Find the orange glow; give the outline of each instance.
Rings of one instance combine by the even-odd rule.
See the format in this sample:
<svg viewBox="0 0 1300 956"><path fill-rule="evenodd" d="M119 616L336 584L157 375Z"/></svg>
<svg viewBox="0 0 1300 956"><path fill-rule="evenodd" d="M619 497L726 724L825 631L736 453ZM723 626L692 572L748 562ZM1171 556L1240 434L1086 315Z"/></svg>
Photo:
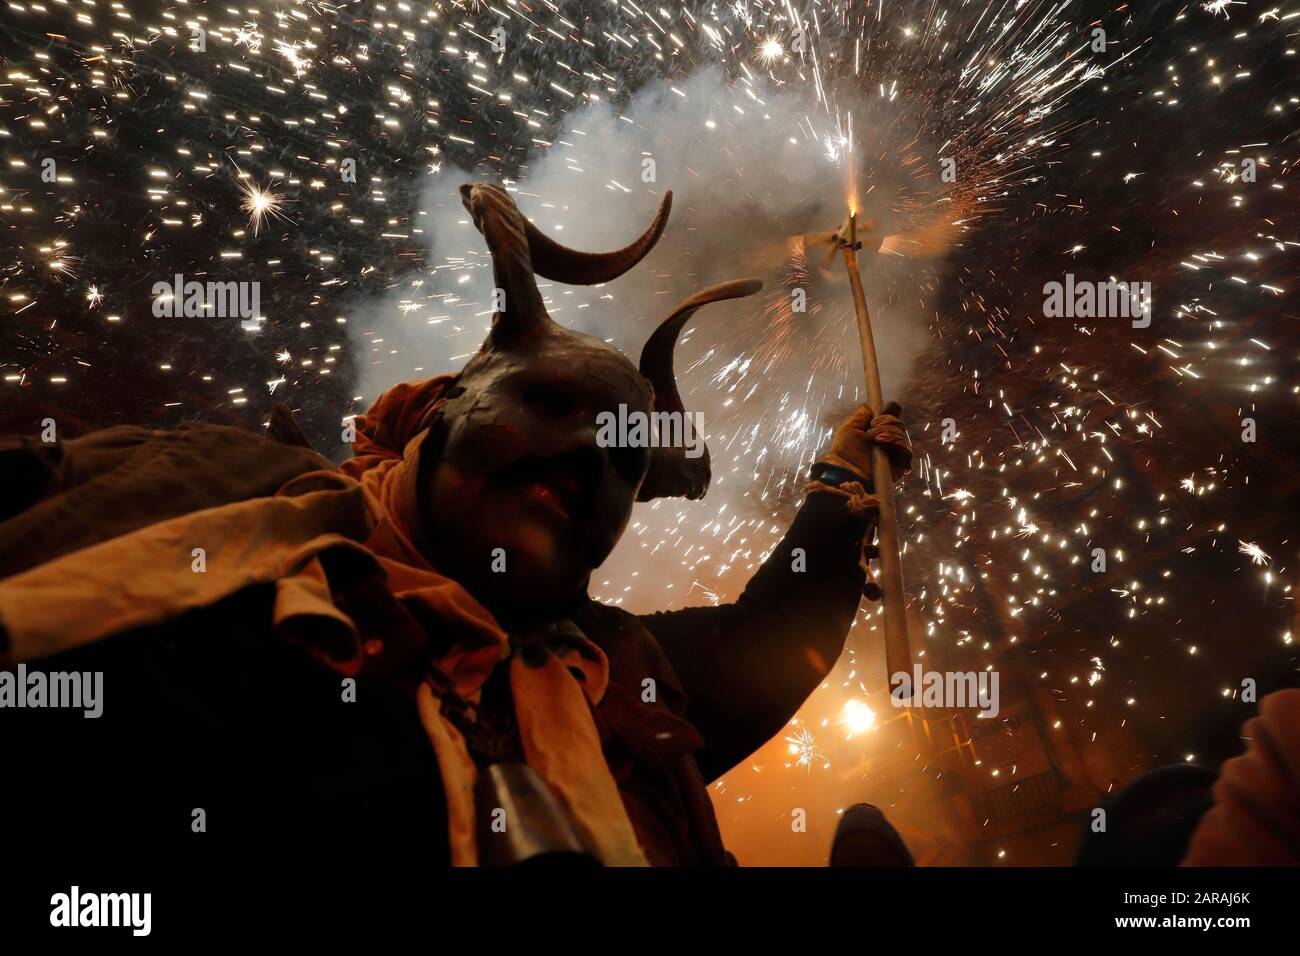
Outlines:
<svg viewBox="0 0 1300 956"><path fill-rule="evenodd" d="M851 735L865 732L876 728L876 714L866 703L857 699L850 699L844 705L841 712L841 722L847 729Z"/></svg>

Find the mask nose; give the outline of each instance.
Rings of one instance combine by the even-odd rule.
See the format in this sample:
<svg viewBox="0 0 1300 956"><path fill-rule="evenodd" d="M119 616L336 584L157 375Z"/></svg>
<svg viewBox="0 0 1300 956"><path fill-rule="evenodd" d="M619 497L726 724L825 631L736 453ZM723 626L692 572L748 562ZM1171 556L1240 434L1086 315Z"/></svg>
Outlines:
<svg viewBox="0 0 1300 956"><path fill-rule="evenodd" d="M569 450L584 452L586 468L600 470L609 467L629 484L638 485L648 467L648 450L642 447L626 447L619 444L605 445L598 441L597 415L602 411L617 412L620 401L614 396L597 396L581 380L551 379L530 383L524 391L523 400L535 416L552 426L564 429Z"/></svg>

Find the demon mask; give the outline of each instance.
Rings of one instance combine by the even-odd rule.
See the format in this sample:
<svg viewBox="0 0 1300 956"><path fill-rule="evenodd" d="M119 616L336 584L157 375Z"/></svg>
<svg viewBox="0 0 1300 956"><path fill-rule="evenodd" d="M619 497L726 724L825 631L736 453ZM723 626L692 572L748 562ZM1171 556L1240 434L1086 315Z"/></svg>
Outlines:
<svg viewBox="0 0 1300 956"><path fill-rule="evenodd" d="M436 465L426 483L434 507L426 513L438 539L479 553L499 539L505 552L523 555L524 570L564 591L585 584L591 570L607 557L627 523L632 503L667 496L702 497L711 479L707 448L651 447L597 441L600 413L686 413L674 379L673 353L680 330L699 307L711 302L749 295L762 287L754 278L707 287L676 307L648 338L637 366L601 339L564 328L548 315L535 280L537 275L563 283L592 285L609 281L625 273L649 252L664 230L671 206L671 193L666 194L653 224L626 248L602 254L573 251L549 239L524 218L510 196L498 186L480 183L461 187L462 201L490 249L499 304L488 336L447 393ZM488 554L474 553L473 567L484 568ZM473 578L473 569L459 568L461 574Z"/></svg>

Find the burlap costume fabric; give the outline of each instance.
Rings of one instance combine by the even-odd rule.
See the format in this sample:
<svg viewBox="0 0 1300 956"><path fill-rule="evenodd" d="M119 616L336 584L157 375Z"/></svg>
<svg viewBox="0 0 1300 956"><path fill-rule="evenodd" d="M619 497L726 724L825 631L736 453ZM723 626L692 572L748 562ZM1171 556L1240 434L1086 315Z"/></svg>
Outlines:
<svg viewBox="0 0 1300 956"><path fill-rule="evenodd" d="M274 583L274 630L303 645L345 676L358 673L365 656L360 628L332 597L368 566L381 570L394 599L424 609L423 620L439 620L455 638L416 693L421 720L436 751L446 793L452 862L467 866L477 862L471 794L477 770L458 731L442 714L441 695L448 692L472 708L485 681L497 666L508 666L525 757L568 805L584 837L607 865L640 865L646 862L603 756L590 708L600 703L609 682L605 653L573 628L526 666L492 616L456 582L438 573L419 551L420 533L415 489L420 448L448 377L395 387L358 420L355 457L339 469L300 473L274 494L171 517L61 555L0 581L0 621L7 639L6 663L30 662L119 634L173 620L253 585ZM203 571L195 571L196 548L202 551Z"/></svg>

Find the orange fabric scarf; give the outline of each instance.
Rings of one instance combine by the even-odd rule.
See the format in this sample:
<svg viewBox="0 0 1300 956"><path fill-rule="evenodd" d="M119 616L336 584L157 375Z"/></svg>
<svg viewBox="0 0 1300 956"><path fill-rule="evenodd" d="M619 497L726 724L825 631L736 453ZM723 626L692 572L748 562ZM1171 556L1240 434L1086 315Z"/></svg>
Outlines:
<svg viewBox="0 0 1300 956"><path fill-rule="evenodd" d="M289 481L276 495L210 508L161 521L51 560L0 582L0 613L15 662L35 660L120 633L173 620L253 585L275 583L272 628L289 631L306 622L318 637L325 632L353 651L317 656L348 677L359 672L361 657L356 623L335 605L323 561L332 551L351 550L383 567L393 596L421 604L447 625L455 646L435 664L453 693L472 708L494 667L509 660L512 697L526 760L566 803L587 843L606 865L645 865L646 861L602 752L591 708L599 704L608 685L608 660L602 650L569 627L563 643L552 642L538 664L525 664L492 614L455 581L437 572L424 555L418 518L418 456L450 377L400 385L381 396L367 415L358 418L354 458L336 471L311 472ZM436 752L446 793L453 864L474 865L478 860L473 793L477 770L461 734L443 714L442 701L427 680L416 693L420 718ZM200 552L206 564L201 574L193 564Z"/></svg>
<svg viewBox="0 0 1300 956"><path fill-rule="evenodd" d="M398 599L416 599L446 619L470 625L471 637L458 637L459 644L436 664L462 700L476 705L483 685L498 662L509 658L512 696L527 763L547 781L572 812L579 829L606 865L647 865L605 760L590 708L599 704L608 685L608 660L591 641L554 647L540 666L531 666L511 650L509 638L490 613L456 582L439 574L425 556L430 552L419 521L419 455L430 428L445 402L442 395L453 377L444 376L415 383L402 383L381 395L368 412L357 419L354 457L339 469L360 483L375 528L365 543L387 570L390 589ZM421 719L438 756L447 797L453 863L472 866L477 862L473 793L477 772L462 735L445 716L433 686L426 681L417 694ZM584 676L581 682L573 677L573 668Z"/></svg>

